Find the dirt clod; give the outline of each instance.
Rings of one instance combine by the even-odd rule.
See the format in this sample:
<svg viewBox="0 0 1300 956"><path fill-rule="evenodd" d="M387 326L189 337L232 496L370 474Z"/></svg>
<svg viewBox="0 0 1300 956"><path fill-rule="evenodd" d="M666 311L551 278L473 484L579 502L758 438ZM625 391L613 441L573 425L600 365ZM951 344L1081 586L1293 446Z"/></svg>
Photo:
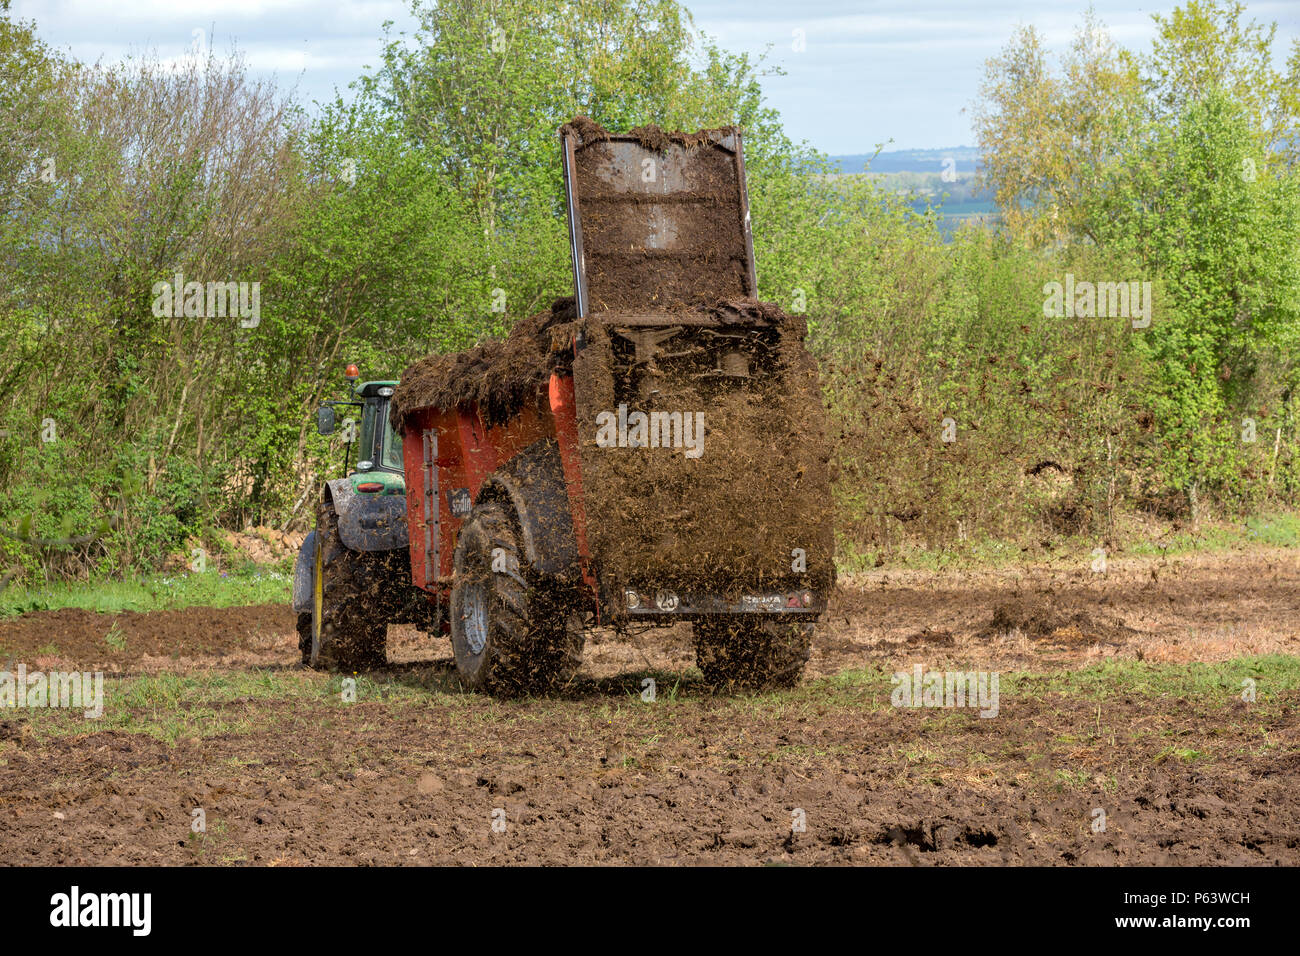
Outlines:
<svg viewBox="0 0 1300 956"><path fill-rule="evenodd" d="M1113 642L1135 632L1121 621L1107 615L1080 611L1068 612L1038 600L1017 599L997 604L987 627L982 632L986 637L1018 632L1032 639L1064 643Z"/></svg>

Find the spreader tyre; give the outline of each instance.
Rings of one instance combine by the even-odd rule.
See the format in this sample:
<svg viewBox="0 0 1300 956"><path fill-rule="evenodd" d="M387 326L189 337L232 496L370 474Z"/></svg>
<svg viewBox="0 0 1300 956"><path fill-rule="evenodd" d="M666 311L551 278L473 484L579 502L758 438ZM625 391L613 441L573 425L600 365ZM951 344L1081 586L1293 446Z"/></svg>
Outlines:
<svg viewBox="0 0 1300 956"><path fill-rule="evenodd" d="M520 566L518 532L504 505L491 500L476 507L459 533L454 554L454 583L451 595L451 637L458 674L467 687L503 696L552 693L572 681L581 663L584 637L582 616L564 589Z"/></svg>
<svg viewBox="0 0 1300 956"><path fill-rule="evenodd" d="M717 617L696 621L693 625L697 663L707 683L718 690L755 690L792 687L797 684L809 655L814 625L810 623L734 617Z"/></svg>

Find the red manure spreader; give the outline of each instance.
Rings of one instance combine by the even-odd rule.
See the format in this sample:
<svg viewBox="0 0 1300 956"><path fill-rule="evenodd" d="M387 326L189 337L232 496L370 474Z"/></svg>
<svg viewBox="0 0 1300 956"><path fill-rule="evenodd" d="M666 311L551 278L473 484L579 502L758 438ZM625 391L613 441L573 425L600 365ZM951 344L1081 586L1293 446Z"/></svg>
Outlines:
<svg viewBox="0 0 1300 956"><path fill-rule="evenodd" d="M722 688L785 686L797 682L834 579L828 444L816 364L804 346L805 321L758 299L741 134L734 127L683 134L646 127L618 136L581 117L560 130L575 294L516 324L508 338L415 362L389 392L387 434L401 437L401 474L388 481L341 481L328 484L302 590L304 659L341 667L382 662L387 622L406 619L450 634L458 673L468 687L501 694L546 693L571 682L580 664L586 631L594 627L635 628L689 623L705 681Z"/></svg>

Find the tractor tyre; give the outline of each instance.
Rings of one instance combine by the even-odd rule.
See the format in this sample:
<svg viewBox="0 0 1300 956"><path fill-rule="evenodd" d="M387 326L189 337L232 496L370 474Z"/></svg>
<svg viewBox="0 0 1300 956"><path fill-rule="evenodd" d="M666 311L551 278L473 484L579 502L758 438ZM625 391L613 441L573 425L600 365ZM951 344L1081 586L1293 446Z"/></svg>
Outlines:
<svg viewBox="0 0 1300 956"><path fill-rule="evenodd" d="M707 683L716 689L728 691L788 688L797 684L810 654L813 627L812 623L733 617L713 617L694 621L693 629L697 663Z"/></svg>
<svg viewBox="0 0 1300 956"><path fill-rule="evenodd" d="M581 663L584 640L583 618L572 592L526 568L521 570L519 536L512 517L501 502L489 501L476 507L460 531L454 554L454 581L450 603L451 637L458 674L468 688L503 696L553 693L571 683Z"/></svg>
<svg viewBox="0 0 1300 956"><path fill-rule="evenodd" d="M298 642L301 658L301 663L305 666L310 666L312 645L312 624L313 616L311 612L298 613L296 628L298 636Z"/></svg>
<svg viewBox="0 0 1300 956"><path fill-rule="evenodd" d="M308 663L314 668L352 672L381 668L386 664L388 602L383 597L386 570L382 562L370 553L353 551L345 546L339 535L338 518L332 503L324 502L318 512L313 592L312 630Z"/></svg>

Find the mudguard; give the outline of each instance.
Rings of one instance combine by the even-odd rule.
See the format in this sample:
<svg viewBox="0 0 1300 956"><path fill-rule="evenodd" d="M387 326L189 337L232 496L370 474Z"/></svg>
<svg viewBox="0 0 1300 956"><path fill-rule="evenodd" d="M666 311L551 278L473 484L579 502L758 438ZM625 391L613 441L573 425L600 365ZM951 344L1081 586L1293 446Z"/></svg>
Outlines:
<svg viewBox="0 0 1300 956"><path fill-rule="evenodd" d="M358 551L381 551L408 547L405 497L400 495L368 496L356 493L348 478L328 482L325 494L338 513L340 538L347 548ZM313 529L305 538L295 562L293 585L293 610L298 613L311 612L313 605L313 574L317 533Z"/></svg>
<svg viewBox="0 0 1300 956"><path fill-rule="evenodd" d="M316 531L312 530L305 538L295 562L293 582L293 608L296 613L310 612L313 607L313 575L316 540Z"/></svg>
<svg viewBox="0 0 1300 956"><path fill-rule="evenodd" d="M558 444L554 439L545 439L530 446L485 480L476 501L501 500L509 503L518 517L525 559L538 571L550 575L564 575L579 572L579 552L573 527L568 494L564 479Z"/></svg>
<svg viewBox="0 0 1300 956"><path fill-rule="evenodd" d="M350 550L366 552L392 550L409 547L407 525L407 504L405 495L364 495L356 493L349 478L340 478L327 483L325 495L333 504L339 519L339 533L343 544Z"/></svg>

